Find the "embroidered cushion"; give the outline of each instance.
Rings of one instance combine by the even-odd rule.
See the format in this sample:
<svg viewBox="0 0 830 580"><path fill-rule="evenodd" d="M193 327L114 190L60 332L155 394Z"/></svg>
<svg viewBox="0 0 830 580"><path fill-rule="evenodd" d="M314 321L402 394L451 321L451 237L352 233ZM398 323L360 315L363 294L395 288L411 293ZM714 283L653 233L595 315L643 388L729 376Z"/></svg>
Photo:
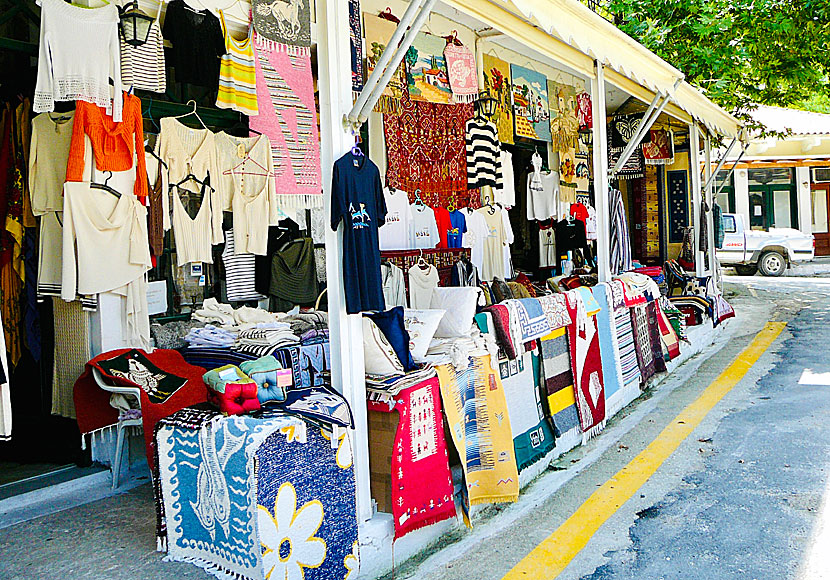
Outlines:
<svg viewBox="0 0 830 580"><path fill-rule="evenodd" d="M282 402L286 399L286 390L284 386L280 385L277 376L277 371L283 368L277 359L273 356L269 355L252 361L246 361L240 364L240 370L257 384L257 397L261 404L271 401Z"/></svg>
<svg viewBox="0 0 830 580"><path fill-rule="evenodd" d="M426 310L406 309L404 312L404 322L410 338L410 349L413 359L417 361L421 360L425 357L431 341L445 312L444 310Z"/></svg>
<svg viewBox="0 0 830 580"><path fill-rule="evenodd" d="M353 428L352 414L346 399L327 385L320 385L299 389L288 390L286 401L283 406L285 410L316 422L347 428Z"/></svg>
<svg viewBox="0 0 830 580"><path fill-rule="evenodd" d="M414 362L413 357L410 351L410 338L404 320L404 311L403 307L399 306L388 310L365 315L372 319L387 339L394 349L405 370L403 371L408 372L417 368Z"/></svg>
<svg viewBox="0 0 830 580"><path fill-rule="evenodd" d="M434 288L429 309L442 309L446 311L439 324L434 337L446 338L465 337L470 335L477 304L482 291L476 287L440 287Z"/></svg>
<svg viewBox="0 0 830 580"><path fill-rule="evenodd" d="M370 374L383 375L383 376L404 374L404 367L394 349L384 334L370 318L362 317L364 350L365 373Z"/></svg>

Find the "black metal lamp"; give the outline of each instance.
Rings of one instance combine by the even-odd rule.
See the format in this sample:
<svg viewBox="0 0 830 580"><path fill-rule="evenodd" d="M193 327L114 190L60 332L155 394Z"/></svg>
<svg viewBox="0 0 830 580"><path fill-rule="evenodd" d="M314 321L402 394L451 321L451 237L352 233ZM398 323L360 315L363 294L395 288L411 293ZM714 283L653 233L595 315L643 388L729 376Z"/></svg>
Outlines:
<svg viewBox="0 0 830 580"><path fill-rule="evenodd" d="M120 10L120 30L125 42L132 46L140 46L146 43L148 38L151 26L154 18L143 12L139 7L138 0L134 0L129 6Z"/></svg>
<svg viewBox="0 0 830 580"><path fill-rule="evenodd" d="M491 96L488 91L481 91L477 100L477 105L479 112L487 118L491 118L495 114L499 101Z"/></svg>
<svg viewBox="0 0 830 580"><path fill-rule="evenodd" d="M578 135L580 142L588 148L590 148L592 144L593 140L593 133L592 129L588 128L579 128Z"/></svg>

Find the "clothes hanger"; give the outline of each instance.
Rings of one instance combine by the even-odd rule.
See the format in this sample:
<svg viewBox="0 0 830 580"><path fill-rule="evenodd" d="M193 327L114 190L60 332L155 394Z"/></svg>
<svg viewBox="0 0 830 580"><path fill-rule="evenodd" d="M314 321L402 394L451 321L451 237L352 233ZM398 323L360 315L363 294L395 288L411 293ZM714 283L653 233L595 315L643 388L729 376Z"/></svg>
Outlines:
<svg viewBox="0 0 830 580"><path fill-rule="evenodd" d="M106 191L111 194L120 199L122 194L107 184L109 180L112 176L113 172L108 170L104 172L108 175L107 176L103 184L95 182L90 182L90 188L99 189Z"/></svg>
<svg viewBox="0 0 830 580"><path fill-rule="evenodd" d="M208 128L197 112L197 104L195 100L191 99L186 104L190 106L192 102L192 110L184 114L176 116L170 117L174 119L179 119L190 116L190 115L194 115L199 122L205 130L209 130Z"/></svg>
<svg viewBox="0 0 830 580"><path fill-rule="evenodd" d="M422 189L418 188L414 193L415 197L415 201L413 205L415 205L419 207L424 207L425 205L420 195Z"/></svg>
<svg viewBox="0 0 830 580"><path fill-rule="evenodd" d="M449 203L447 207L447 210L452 213L456 211L457 210L455 198L454 192L450 198Z"/></svg>
<svg viewBox="0 0 830 580"><path fill-rule="evenodd" d="M365 156L362 150L357 146L363 141L358 133L355 137L355 143L351 150L352 155L356 157L363 157Z"/></svg>
<svg viewBox="0 0 830 580"><path fill-rule="evenodd" d="M153 99L152 96L149 96L149 102L147 110L144 112L144 116L149 120L156 133L160 133L160 127L154 118L152 114Z"/></svg>
<svg viewBox="0 0 830 580"><path fill-rule="evenodd" d="M394 24L400 24L400 19L393 15L391 8L388 5L385 10L380 12L377 17L396 23Z"/></svg>
<svg viewBox="0 0 830 580"><path fill-rule="evenodd" d="M246 155L235 167L223 171L223 175L240 175L263 176L268 177L273 176L274 173L254 159L250 157L247 152ZM244 167L245 161L250 161L259 168L263 172L251 171L237 171L240 167Z"/></svg>
<svg viewBox="0 0 830 580"><path fill-rule="evenodd" d="M203 189L206 187L212 191L216 190L210 185L209 180L209 173L204 180L201 180L191 173L189 173L181 180L177 183L172 185L175 187L179 187L188 181L192 181L200 185Z"/></svg>

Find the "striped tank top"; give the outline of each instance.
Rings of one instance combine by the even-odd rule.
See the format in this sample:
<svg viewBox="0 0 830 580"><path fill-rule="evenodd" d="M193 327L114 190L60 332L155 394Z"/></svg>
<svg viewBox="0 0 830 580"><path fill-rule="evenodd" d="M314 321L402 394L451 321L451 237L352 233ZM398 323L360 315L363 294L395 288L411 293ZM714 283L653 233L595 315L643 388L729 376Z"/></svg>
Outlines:
<svg viewBox="0 0 830 580"><path fill-rule="evenodd" d="M232 109L249 116L258 115L258 110L256 94L256 80L253 48L250 35L243 41L238 41L231 36L225 21L223 11L219 12L225 42L226 52L221 58L218 93L216 105L220 108Z"/></svg>

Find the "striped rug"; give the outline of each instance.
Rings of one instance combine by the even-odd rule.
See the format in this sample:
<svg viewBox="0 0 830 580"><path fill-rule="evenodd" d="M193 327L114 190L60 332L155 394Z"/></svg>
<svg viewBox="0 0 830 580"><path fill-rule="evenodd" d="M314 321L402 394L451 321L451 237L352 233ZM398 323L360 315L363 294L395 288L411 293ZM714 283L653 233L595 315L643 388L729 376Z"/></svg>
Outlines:
<svg viewBox="0 0 830 580"><path fill-rule="evenodd" d="M579 433L579 420L573 386L573 381L566 328L562 327L540 339L543 376L548 409L553 424L555 437L558 440L571 432Z"/></svg>

